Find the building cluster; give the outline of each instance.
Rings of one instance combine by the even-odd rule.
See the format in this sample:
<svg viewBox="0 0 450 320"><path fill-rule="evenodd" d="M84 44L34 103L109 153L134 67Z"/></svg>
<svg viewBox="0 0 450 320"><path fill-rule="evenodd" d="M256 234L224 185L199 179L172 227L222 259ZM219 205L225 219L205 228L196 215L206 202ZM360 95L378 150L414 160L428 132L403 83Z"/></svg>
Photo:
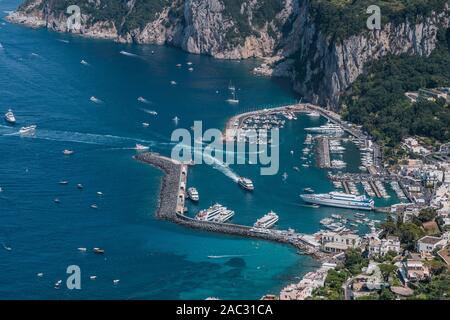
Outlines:
<svg viewBox="0 0 450 320"><path fill-rule="evenodd" d="M307 273L302 279L299 283L289 285L282 290L280 294L280 300L304 300L312 296L315 289L319 288L324 286L327 275L329 270L336 268L337 265L333 263L323 263L321 267L317 271Z"/></svg>

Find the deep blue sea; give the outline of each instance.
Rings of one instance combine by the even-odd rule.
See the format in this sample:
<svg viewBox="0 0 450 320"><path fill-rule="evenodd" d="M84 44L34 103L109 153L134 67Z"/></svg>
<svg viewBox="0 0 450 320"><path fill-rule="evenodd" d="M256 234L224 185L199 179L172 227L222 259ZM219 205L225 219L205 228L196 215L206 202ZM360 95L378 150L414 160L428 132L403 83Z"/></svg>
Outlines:
<svg viewBox="0 0 450 320"><path fill-rule="evenodd" d="M170 155L170 135L176 127L190 128L195 120L202 120L205 128L222 128L229 117L245 111L288 104L299 98L291 91L289 82L254 76L251 71L258 61L223 61L204 56L192 55L171 47L124 45L13 25L1 20L0 33L0 114L12 107L18 120L16 127L9 126L2 120L0 126L0 236L0 299L204 299L211 296L227 299L258 299L266 293L277 293L286 284L297 281L305 273L317 267L318 263L308 256L300 255L291 247L273 243L193 231L154 218L162 172L132 159L135 143L147 144L155 151ZM331 191L333 186L326 178L327 172L313 167L293 170L294 166L301 166L301 152L305 135L303 128L325 122L301 116L298 121L291 121L281 133L281 168L277 176L260 176L258 166L230 166L231 172L252 178L257 189L252 194L243 192L230 177L227 167L195 166L190 172L189 184L197 187L201 197L198 207L190 205L191 211L219 202L236 211L233 222L249 224L272 209L280 215L279 228L291 227L301 232L314 232L320 229L319 220L335 212L351 215L349 211L326 208L314 209L302 207L298 196L304 187L312 187L317 191ZM70 264L81 267L82 290L54 289L54 282L67 279L66 269ZM233 107L226 103L229 80L237 86L240 104ZM359 166L359 154L352 144L344 156L352 169ZM35 124L39 127L33 139L18 136L18 127ZM0 0L0 18L18 5L19 0ZM96 255L91 252L92 247L105 248L105 255ZM73 149L75 154L69 157L62 155L63 149ZM102 103L90 102L91 95L97 97ZM193 72L188 71L187 61L192 62ZM79 246L89 248L86 253L78 251ZM62 179L70 182L65 186L58 184ZM172 120L176 115L180 120L177 126ZM76 188L78 183L84 184L84 191ZM142 126L143 121L151 124L147 129ZM158 116L150 115L149 111L158 111ZM146 102L138 102L137 97L144 97ZM207 256L224 256L213 260ZM283 182L284 171L289 177ZM99 210L89 207L95 203Z"/></svg>

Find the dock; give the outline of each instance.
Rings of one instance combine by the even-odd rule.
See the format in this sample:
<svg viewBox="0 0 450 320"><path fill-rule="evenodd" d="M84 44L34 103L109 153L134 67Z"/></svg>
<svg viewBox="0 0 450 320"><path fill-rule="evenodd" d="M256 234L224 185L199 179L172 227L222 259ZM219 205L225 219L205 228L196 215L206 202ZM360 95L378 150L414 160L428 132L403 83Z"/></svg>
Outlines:
<svg viewBox="0 0 450 320"><path fill-rule="evenodd" d="M326 137L319 137L317 140L316 151L318 167L321 168L330 168L331 166L330 152L329 143L329 139Z"/></svg>
<svg viewBox="0 0 450 320"><path fill-rule="evenodd" d="M149 164L163 171L164 175L162 179L160 191L160 196L156 213L157 218L170 221L183 226L204 231L238 236L266 240L290 245L303 252L311 255L320 260L329 260L330 256L328 254L321 252L312 244L308 242L308 235L294 232L291 230L256 229L249 226L227 223L220 223L204 221L199 221L184 214L185 202L185 191L187 183L189 165L181 163L155 153L148 152L137 155L135 159L141 162Z"/></svg>

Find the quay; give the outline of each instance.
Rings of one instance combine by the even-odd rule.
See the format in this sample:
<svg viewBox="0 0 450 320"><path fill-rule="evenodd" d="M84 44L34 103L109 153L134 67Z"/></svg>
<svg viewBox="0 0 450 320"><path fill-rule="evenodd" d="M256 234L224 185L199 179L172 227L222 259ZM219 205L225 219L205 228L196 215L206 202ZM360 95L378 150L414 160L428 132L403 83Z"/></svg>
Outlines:
<svg viewBox="0 0 450 320"><path fill-rule="evenodd" d="M330 154L329 143L329 139L326 137L321 137L317 138L317 146L316 144L317 152L316 150L318 167L321 168L330 168L331 166Z"/></svg>
<svg viewBox="0 0 450 320"><path fill-rule="evenodd" d="M331 256L318 250L315 246L308 241L309 236L289 230L259 230L248 226L226 223L219 223L204 221L200 221L184 215L185 201L185 195L188 173L188 165L173 160L155 153L148 152L139 154L134 157L138 161L149 164L165 172L162 180L158 205L156 213L157 218L166 220L191 228L211 232L265 240L277 242L294 246L297 249L322 261L329 260Z"/></svg>

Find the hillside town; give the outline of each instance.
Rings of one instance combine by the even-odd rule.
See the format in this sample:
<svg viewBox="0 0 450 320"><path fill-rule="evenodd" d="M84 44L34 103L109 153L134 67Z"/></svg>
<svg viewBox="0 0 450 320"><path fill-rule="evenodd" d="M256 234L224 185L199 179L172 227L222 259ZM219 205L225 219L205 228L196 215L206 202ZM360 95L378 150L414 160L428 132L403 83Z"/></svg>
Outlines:
<svg viewBox="0 0 450 320"><path fill-rule="evenodd" d="M282 290L279 296L280 300L333 299L438 299L447 297L450 291L450 143L433 145L420 137L407 137L402 144L402 156L395 165L384 164L375 174L394 181L401 189L409 201L392 205L387 212L386 220L377 224L372 224L370 233L360 236L347 230L337 231L320 231L314 234L316 249L333 256L317 270L306 274L299 283L289 285Z"/></svg>

